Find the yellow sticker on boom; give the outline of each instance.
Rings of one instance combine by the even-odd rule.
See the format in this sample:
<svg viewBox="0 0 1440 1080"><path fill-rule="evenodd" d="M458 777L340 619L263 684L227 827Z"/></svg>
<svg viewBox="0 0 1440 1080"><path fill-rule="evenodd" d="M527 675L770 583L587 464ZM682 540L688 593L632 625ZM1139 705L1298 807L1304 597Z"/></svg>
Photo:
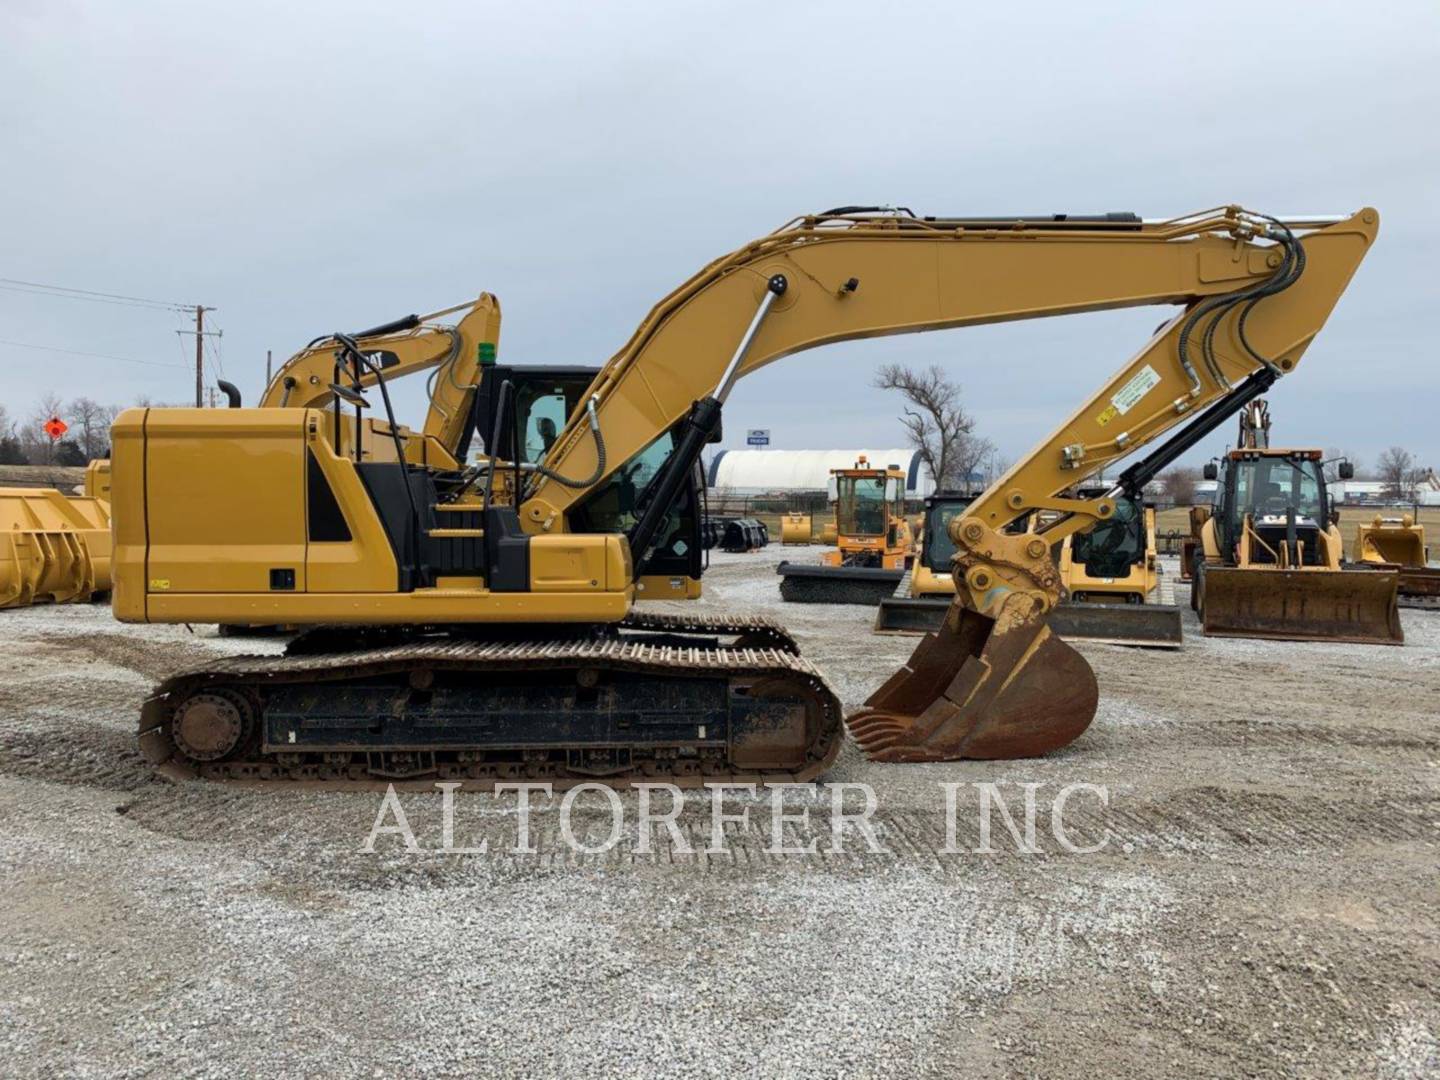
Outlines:
<svg viewBox="0 0 1440 1080"><path fill-rule="evenodd" d="M1119 415L1119 410L1113 405L1109 405L1097 418L1098 424L1103 427L1107 424L1117 415Z"/></svg>
<svg viewBox="0 0 1440 1080"><path fill-rule="evenodd" d="M150 580L149 584L151 591L164 591L170 589L171 584L170 579L156 578Z"/></svg>

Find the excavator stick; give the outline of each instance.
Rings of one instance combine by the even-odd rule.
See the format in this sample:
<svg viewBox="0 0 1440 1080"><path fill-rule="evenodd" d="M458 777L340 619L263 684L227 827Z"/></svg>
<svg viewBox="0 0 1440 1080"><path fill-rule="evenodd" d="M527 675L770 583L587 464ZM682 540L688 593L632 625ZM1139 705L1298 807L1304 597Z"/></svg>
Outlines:
<svg viewBox="0 0 1440 1080"><path fill-rule="evenodd" d="M791 563L787 561L779 564L776 571L781 577L780 592L785 602L839 604L874 606L893 596L905 573L899 568L833 566Z"/></svg>
<svg viewBox="0 0 1440 1080"><path fill-rule="evenodd" d="M1087 729L1098 706L1098 690L1094 673L1084 658L1055 634L1041 616L1020 623L1003 613L997 620L953 602L938 632L926 634L905 666L882 685L856 713L847 718L848 729L869 758L886 763L1033 757L1067 745Z"/></svg>
<svg viewBox="0 0 1440 1080"><path fill-rule="evenodd" d="M1065 603L1056 607L1047 618L1051 630L1063 639L1156 648L1178 648L1184 642L1180 609L1172 605L1139 604ZM874 628L877 633L916 634L935 630L942 627L950 602L940 597L891 597L883 600L879 606Z"/></svg>
<svg viewBox="0 0 1440 1080"><path fill-rule="evenodd" d="M1295 570L1206 566L1195 586L1201 589L1199 605L1205 635L1385 644L1404 644L1398 611L1398 574L1357 570Z"/></svg>

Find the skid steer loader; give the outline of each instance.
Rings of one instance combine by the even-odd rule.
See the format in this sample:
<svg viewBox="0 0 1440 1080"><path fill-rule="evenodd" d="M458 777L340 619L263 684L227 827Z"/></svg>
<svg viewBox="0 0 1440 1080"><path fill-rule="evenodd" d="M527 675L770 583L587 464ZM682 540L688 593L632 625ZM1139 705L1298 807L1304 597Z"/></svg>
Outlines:
<svg viewBox="0 0 1440 1080"><path fill-rule="evenodd" d="M1049 613L1049 627L1063 638L1155 647L1178 647L1183 639L1180 614L1159 575L1154 542L1154 509L1120 497L1113 516L1087 533L1066 537L1054 551L1067 598ZM949 521L963 515L976 496L943 491L927 499L921 538L911 571L893 596L881 601L874 629L882 633L919 633L939 628L955 589L949 567L955 546L949 535ZM1032 521L1055 516L1044 511L1018 523L1015 532L1027 532ZM1084 488L1081 496L1096 494Z"/></svg>
<svg viewBox="0 0 1440 1080"><path fill-rule="evenodd" d="M853 468L832 470L829 485L837 532L835 549L824 554L819 564L779 563L781 598L788 602L875 605L894 593L903 577L914 547L912 530L904 512L905 473L893 464L883 469L870 466L862 454Z"/></svg>

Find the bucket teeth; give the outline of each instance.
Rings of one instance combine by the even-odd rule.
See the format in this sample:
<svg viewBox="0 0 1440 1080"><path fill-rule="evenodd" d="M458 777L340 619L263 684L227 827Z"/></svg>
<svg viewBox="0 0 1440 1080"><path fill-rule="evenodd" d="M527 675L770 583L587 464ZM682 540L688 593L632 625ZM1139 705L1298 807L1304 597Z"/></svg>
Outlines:
<svg viewBox="0 0 1440 1080"><path fill-rule="evenodd" d="M957 605L938 632L925 635L906 665L869 698L864 707L846 719L851 736L870 759L885 762L949 761L966 758L1003 759L1037 756L1069 744L1089 726L1098 704L1098 690L1093 673L1085 659L1052 633L1041 618L1006 625Z"/></svg>

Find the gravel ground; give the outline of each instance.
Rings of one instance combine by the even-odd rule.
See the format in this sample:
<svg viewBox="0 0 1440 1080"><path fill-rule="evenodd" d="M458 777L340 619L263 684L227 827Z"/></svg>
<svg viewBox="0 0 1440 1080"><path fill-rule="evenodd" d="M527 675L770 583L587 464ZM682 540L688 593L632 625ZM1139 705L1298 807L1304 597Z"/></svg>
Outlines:
<svg viewBox="0 0 1440 1080"><path fill-rule="evenodd" d="M671 840L637 852L636 796L625 794L622 840L606 853L577 854L560 837L558 801L537 800L533 854L515 854L516 802L478 794L455 799L456 845L490 844L488 854L443 853L439 796L400 798L421 852L389 834L362 852L381 804L378 795L257 792L155 781L133 747L134 716L150 682L215 654L278 651L277 641L220 639L211 627L122 627L101 607L28 609L0 614L0 803L0 1050L7 1075L456 1074L994 1076L1015 1075L1440 1076L1440 935L1437 931L1440 613L1404 611L1404 648L1203 639L1187 608L1186 646L1174 652L1082 644L1103 688L1098 720L1076 744L1041 761L875 767L848 746L827 780L872 784L879 854L850 834L843 853L771 854L771 800L737 793L725 805L751 821L728 827L725 853L689 853ZM707 610L765 611L785 620L852 709L908 654L912 641L869 634L872 609L779 604L774 549L717 559L707 579ZM990 854L979 853L977 790L960 787L949 847L943 784L997 783L1019 819L1022 783L1038 784L1039 853L1022 853L997 816ZM827 791L783 792L789 844L831 835ZM1077 794L1063 818L1075 846L1106 845L1092 855L1066 852L1047 827L1054 793L1074 782L1106 786L1110 805ZM609 833L603 799L577 800L576 833L592 847ZM692 802L679 820L691 848L706 844L710 807Z"/></svg>

